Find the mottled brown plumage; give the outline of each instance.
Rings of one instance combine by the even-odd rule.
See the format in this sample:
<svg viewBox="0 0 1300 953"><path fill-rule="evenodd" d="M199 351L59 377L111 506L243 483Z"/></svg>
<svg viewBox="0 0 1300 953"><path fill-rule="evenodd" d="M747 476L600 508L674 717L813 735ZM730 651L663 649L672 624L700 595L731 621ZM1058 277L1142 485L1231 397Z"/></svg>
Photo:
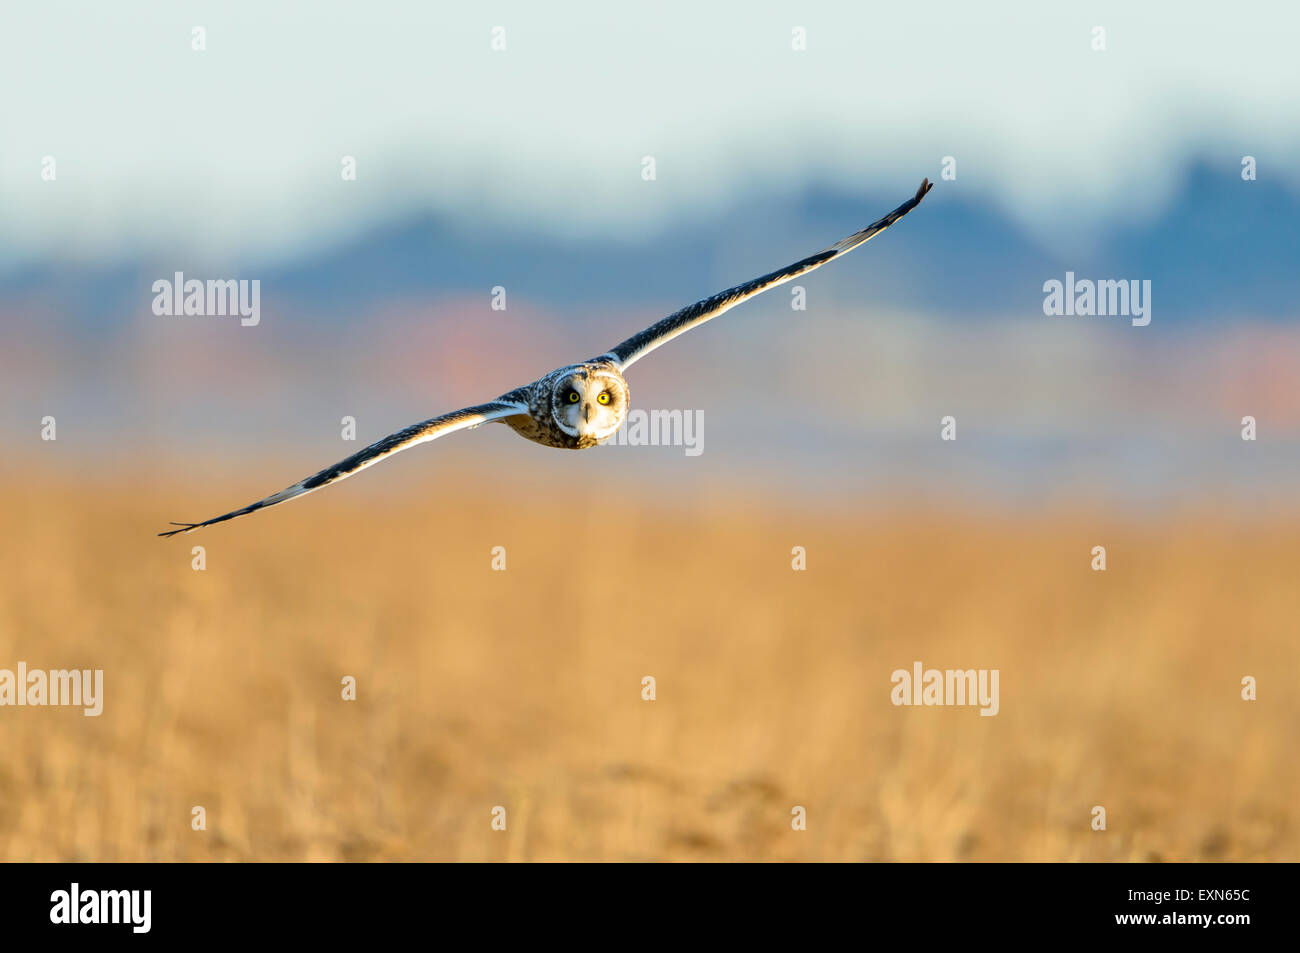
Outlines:
<svg viewBox="0 0 1300 953"><path fill-rule="evenodd" d="M566 449L588 449L611 435L621 426L629 408L629 389L618 369L609 361L590 361L557 369L532 384L503 396L503 400L512 399L528 405L527 413L504 417L503 421L524 438L547 446ZM569 413L590 413L589 419L563 422ZM582 391L578 402L569 404L566 394ZM599 403L602 394L608 396L608 403Z"/></svg>

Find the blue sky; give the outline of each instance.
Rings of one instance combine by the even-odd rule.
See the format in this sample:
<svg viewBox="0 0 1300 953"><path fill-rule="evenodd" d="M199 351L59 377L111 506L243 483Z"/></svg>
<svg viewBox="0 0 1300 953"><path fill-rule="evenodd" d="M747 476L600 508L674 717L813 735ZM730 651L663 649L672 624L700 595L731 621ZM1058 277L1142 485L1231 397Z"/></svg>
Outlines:
<svg viewBox="0 0 1300 953"><path fill-rule="evenodd" d="M523 222L569 236L610 236L663 228L685 217L703 220L747 194L781 192L813 182L908 192L922 175L938 176L943 155L957 157L958 186L967 196L991 200L1047 242L1082 241L1093 223L1149 219L1169 197L1188 158L1258 156L1261 175L1299 188L1300 59L1294 51L1300 16L1295 4L1125 3L1046 4L658 3L629 11L598 4L259 3L35 3L7 6L0 36L1 240L10 258L107 259L141 250L182 247L217 256L295 256L418 206L495 227ZM342 182L339 163L345 154L357 158L357 181ZM40 180L41 161L51 154L57 161L57 181ZM656 157L656 182L640 177L645 155ZM792 50L794 28L806 29L807 50ZM206 50L192 50L192 29L204 27ZM505 51L490 48L497 26L505 28ZM1105 29L1106 51L1091 49L1097 26Z"/></svg>

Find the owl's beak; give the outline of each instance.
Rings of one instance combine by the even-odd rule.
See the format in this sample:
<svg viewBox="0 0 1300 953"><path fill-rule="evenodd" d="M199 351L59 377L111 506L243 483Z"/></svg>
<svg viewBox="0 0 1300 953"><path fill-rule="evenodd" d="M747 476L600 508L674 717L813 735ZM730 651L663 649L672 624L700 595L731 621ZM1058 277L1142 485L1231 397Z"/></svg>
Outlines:
<svg viewBox="0 0 1300 953"><path fill-rule="evenodd" d="M589 423L592 410L590 403L584 403L583 412L584 422Z"/></svg>

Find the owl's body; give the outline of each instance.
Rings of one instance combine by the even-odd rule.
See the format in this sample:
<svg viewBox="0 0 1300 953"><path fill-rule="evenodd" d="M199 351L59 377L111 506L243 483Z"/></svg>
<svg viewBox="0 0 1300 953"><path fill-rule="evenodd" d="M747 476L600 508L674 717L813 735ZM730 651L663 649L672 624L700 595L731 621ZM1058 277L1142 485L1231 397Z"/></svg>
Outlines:
<svg viewBox="0 0 1300 953"><path fill-rule="evenodd" d="M526 406L527 412L502 417L503 421L520 436L546 446L565 449L588 449L614 433L626 417L629 406L629 392L626 382L613 363L598 359L556 369L534 382L502 396L499 400L515 402ZM570 402L574 394L578 399Z"/></svg>
<svg viewBox="0 0 1300 953"><path fill-rule="evenodd" d="M853 249L896 222L918 204L931 187L925 179L915 196L875 223L812 256L683 308L593 359L562 367L497 399L432 418L385 437L340 462L262 500L204 522L172 524L182 528L158 534L168 537L234 518L304 495L350 476L399 451L458 430L473 429L489 421L503 422L523 438L546 446L567 449L586 449L613 435L625 421L629 408L629 390L623 375L629 366L671 339L719 315L751 297L812 270Z"/></svg>

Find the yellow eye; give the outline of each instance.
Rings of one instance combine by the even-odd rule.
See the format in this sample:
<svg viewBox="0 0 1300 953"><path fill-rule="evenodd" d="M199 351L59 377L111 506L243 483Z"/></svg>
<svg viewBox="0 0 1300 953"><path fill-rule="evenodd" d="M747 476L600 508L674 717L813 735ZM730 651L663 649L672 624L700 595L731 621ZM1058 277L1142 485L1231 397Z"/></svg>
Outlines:
<svg viewBox="0 0 1300 953"><path fill-rule="evenodd" d="M610 402L610 396L608 392L603 392L597 397L599 404L605 405Z"/></svg>
<svg viewBox="0 0 1300 953"><path fill-rule="evenodd" d="M568 399L569 403L577 403L580 399L577 392L571 390L568 395Z"/></svg>

